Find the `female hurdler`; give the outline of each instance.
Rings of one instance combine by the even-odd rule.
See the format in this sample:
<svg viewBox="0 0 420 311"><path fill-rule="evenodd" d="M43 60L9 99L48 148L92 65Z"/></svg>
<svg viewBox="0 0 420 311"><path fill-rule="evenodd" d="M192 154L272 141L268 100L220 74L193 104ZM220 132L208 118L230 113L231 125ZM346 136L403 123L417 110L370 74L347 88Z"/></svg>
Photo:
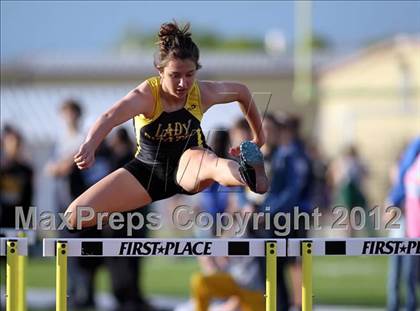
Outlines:
<svg viewBox="0 0 420 311"><path fill-rule="evenodd" d="M196 81L196 72L200 68L198 47L192 40L188 25L180 29L176 23L166 23L161 25L159 33L159 51L156 55L154 63L159 75L146 80L116 103L107 111L99 117L89 131L74 160L79 169L86 169L94 163L95 150L112 129L128 120L133 119L137 142L137 151L133 160L96 183L72 202L67 210L70 224L76 229L78 214L76 209L80 206L93 208L96 217L82 223L82 227L90 227L97 223L97 213L130 211L155 201L167 198L177 193L192 194L199 192L215 181L226 186L248 185L253 192L264 193L268 188L268 182L265 174L262 156L259 149L264 143L265 138L261 129L261 119L249 90L245 85L234 82ZM231 149L230 154L239 158L239 162L217 157L206 144L200 124L203 114L213 105L238 101L253 133L253 139Z"/></svg>

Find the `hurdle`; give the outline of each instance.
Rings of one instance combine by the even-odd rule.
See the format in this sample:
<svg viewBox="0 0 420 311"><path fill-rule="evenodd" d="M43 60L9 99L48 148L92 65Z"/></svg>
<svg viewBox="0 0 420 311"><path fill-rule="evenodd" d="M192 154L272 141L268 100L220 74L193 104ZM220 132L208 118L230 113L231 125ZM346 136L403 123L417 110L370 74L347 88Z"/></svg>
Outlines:
<svg viewBox="0 0 420 311"><path fill-rule="evenodd" d="M43 256L56 256L56 311L67 311L67 257L115 257L128 256L133 257L146 256L181 256L185 257L206 256L239 256L266 257L267 268L266 273L266 311L275 311L277 306L276 295L276 257L302 257L302 311L312 311L313 305L313 277L312 264L313 256L374 256L405 255L420 255L420 239L360 238L337 239L327 238L314 238L312 239L273 239L269 240L259 239L112 239L43 239Z"/></svg>
<svg viewBox="0 0 420 311"><path fill-rule="evenodd" d="M263 257L267 257L266 286L266 311L276 311L276 259L277 257L286 255L286 240L242 239L79 239L76 238L72 239L43 239L43 256L56 256L56 311L67 311L67 257L119 257L178 256L186 257L205 256L240 256Z"/></svg>
<svg viewBox="0 0 420 311"><path fill-rule="evenodd" d="M302 257L302 311L312 311L313 297L312 282L313 284L312 267L312 262L313 256L378 256L401 255L420 255L420 239L390 238L349 238L345 239L321 238L314 238L312 239L288 239L286 256L291 257Z"/></svg>
<svg viewBox="0 0 420 311"><path fill-rule="evenodd" d="M28 243L27 238L13 238L9 237L7 238L0 238L0 256L6 256L6 311L26 311L26 291L25 268L25 259L28 254Z"/></svg>

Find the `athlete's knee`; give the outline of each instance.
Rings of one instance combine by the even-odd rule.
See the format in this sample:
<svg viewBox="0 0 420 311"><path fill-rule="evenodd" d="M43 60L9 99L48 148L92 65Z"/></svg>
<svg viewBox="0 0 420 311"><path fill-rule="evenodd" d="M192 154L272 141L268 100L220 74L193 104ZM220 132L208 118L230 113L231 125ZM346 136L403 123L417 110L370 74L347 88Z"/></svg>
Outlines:
<svg viewBox="0 0 420 311"><path fill-rule="evenodd" d="M71 203L65 212L65 215L67 219L69 225L74 229L82 229L78 227L83 227L83 220L91 220L94 218L94 214L93 209L88 206L87 204L82 204L84 203L78 198Z"/></svg>
<svg viewBox="0 0 420 311"><path fill-rule="evenodd" d="M65 212L65 216L66 216L68 223L71 227L71 228L75 229L77 225L77 206L74 201L68 206L68 207Z"/></svg>

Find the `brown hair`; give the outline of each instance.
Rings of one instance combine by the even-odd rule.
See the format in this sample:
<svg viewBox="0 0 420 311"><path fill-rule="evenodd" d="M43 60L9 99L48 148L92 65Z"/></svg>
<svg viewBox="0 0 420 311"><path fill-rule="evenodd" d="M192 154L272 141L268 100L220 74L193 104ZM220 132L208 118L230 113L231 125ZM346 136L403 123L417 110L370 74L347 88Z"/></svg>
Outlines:
<svg viewBox="0 0 420 311"><path fill-rule="evenodd" d="M266 113L263 117L263 121L267 121L271 122L278 130L281 126L281 125L278 119L274 114L269 112L270 113Z"/></svg>
<svg viewBox="0 0 420 311"><path fill-rule="evenodd" d="M76 99L71 98L64 100L64 101L61 106L60 109L62 111L68 110L73 112L75 113L77 118L80 118L82 115L82 108L80 103Z"/></svg>
<svg viewBox="0 0 420 311"><path fill-rule="evenodd" d="M9 124L5 124L2 130L1 136L2 140L5 136L9 135L14 136L16 140L19 147L21 146L23 142L23 138L19 130L15 127Z"/></svg>
<svg viewBox="0 0 420 311"><path fill-rule="evenodd" d="M155 55L154 64L157 69L163 69L171 59L191 59L196 65L197 70L201 68L199 61L199 49L191 38L191 33L189 32L190 24L188 23L181 29L175 21L171 23L165 23L161 25L158 35L158 41L159 51Z"/></svg>
<svg viewBox="0 0 420 311"><path fill-rule="evenodd" d="M244 118L238 118L234 124L233 123L232 129L236 129L245 131L251 133L251 129L246 119Z"/></svg>

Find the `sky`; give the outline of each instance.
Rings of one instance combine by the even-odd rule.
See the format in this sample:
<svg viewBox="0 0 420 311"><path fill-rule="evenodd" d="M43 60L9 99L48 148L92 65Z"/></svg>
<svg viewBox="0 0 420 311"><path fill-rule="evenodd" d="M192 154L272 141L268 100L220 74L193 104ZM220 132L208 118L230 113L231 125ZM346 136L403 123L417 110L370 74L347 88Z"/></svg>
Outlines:
<svg viewBox="0 0 420 311"><path fill-rule="evenodd" d="M199 1L171 2L161 1L37 1L5 1L1 0L1 60L37 52L55 52L100 53L110 51L128 28L143 29L147 31L157 32L160 23L174 19L181 21L191 21L192 30L202 28L211 30L225 37L240 36L263 37L269 30L280 29L289 45L294 39L294 3L286 1ZM379 38L383 38L396 33L420 33L420 1L318 1L313 3L313 30L329 39L335 47L354 47Z"/></svg>

